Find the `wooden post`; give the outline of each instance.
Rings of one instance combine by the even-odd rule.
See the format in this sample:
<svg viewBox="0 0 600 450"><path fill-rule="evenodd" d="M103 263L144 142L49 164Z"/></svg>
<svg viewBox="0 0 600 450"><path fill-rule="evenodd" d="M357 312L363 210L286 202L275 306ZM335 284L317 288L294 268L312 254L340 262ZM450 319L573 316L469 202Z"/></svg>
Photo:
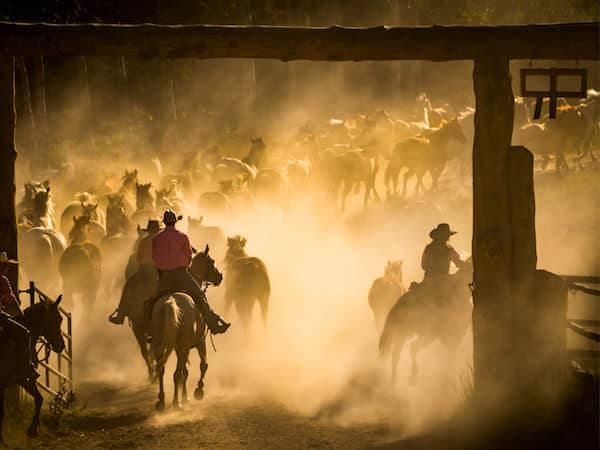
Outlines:
<svg viewBox="0 0 600 450"><path fill-rule="evenodd" d="M13 57L2 55L0 59L0 192L2 196L0 200L0 251L6 251L9 258L17 259L17 228L15 206L16 187L15 182L15 163L17 154L15 148L15 127L16 121L14 71L15 65ZM7 275L15 292L18 292L18 267L12 265ZM18 409L19 403L19 390L15 388L8 391L7 404Z"/></svg>
<svg viewBox="0 0 600 450"><path fill-rule="evenodd" d="M475 396L493 401L500 399L514 381L512 345L512 296L511 287L512 265L512 251L509 188L509 151L513 127L514 103L508 57L497 54L475 59L473 75L476 104L473 158L473 258L474 268L473 317L473 359Z"/></svg>

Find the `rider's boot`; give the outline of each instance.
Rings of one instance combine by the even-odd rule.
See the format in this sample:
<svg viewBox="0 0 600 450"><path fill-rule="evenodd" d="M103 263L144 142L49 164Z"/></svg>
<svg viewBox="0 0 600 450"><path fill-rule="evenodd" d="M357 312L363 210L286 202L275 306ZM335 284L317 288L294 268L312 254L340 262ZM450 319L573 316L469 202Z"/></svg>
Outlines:
<svg viewBox="0 0 600 450"><path fill-rule="evenodd" d="M219 315L214 312L206 302L201 303L203 304L198 305L207 326L212 334L222 334L227 331L231 324L224 321Z"/></svg>
<svg viewBox="0 0 600 450"><path fill-rule="evenodd" d="M114 324L119 325L120 325L124 324L125 318L125 314L124 314L118 309L117 308L109 317L109 321Z"/></svg>

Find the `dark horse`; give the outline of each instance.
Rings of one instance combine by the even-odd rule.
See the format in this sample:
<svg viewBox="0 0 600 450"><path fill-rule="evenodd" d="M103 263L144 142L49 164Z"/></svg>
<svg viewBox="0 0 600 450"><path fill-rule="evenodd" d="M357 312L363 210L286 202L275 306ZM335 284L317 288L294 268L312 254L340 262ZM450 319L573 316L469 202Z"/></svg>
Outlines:
<svg viewBox="0 0 600 450"><path fill-rule="evenodd" d="M159 381L159 399L156 405L156 410L163 410L165 405L164 380L165 364L174 349L177 355L177 365L173 376L174 386L173 406L180 408L179 393L180 389L183 404L188 401L186 384L188 376L187 364L190 349L197 348L200 359L200 379L194 392L194 396L198 401L204 397L204 379L208 367L205 336L206 336L206 324L190 296L182 291L163 295L154 302L150 327L152 339L151 351L156 363L156 371ZM209 255L208 245L204 252L198 254L191 263L190 271L198 282L208 282L215 285L219 285L223 277L219 270L214 266L214 261Z"/></svg>
<svg viewBox="0 0 600 450"><path fill-rule="evenodd" d="M381 358L391 351L392 355L392 382L396 381L396 367L402 350L406 342L412 337L416 335L416 339L411 342L412 371L410 381L414 383L418 374L417 355L418 351L426 347L438 339L447 347L451 358L463 338L470 323L472 307L468 285L472 281L473 268L470 258L459 271L451 276L446 288L443 305L434 305L432 289L441 288L440 286L422 286L411 289L401 297L392 308L386 320L385 326L380 338L379 351Z"/></svg>
<svg viewBox="0 0 600 450"><path fill-rule="evenodd" d="M61 301L61 295L54 302L44 299L40 302L26 309L22 315L16 319L31 332L32 350L40 337L44 337L54 351L60 353L64 350L65 345L61 331L62 316L58 308ZM20 350L15 348L6 339L0 339L0 446L2 442L2 423L4 415L4 401L6 389L12 385L18 384L35 399L35 412L27 433L31 437L36 437L39 431L40 414L43 398L39 391L35 380L20 382L15 378L17 359L14 354Z"/></svg>

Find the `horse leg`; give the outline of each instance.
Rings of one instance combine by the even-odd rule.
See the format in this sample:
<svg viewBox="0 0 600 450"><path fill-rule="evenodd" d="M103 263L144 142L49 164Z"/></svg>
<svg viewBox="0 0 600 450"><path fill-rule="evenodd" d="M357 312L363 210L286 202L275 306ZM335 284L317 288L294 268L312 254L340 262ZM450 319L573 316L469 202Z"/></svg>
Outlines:
<svg viewBox="0 0 600 450"><path fill-rule="evenodd" d="M403 177L403 187L402 191L401 196L404 197L406 196L407 184L409 178L412 177L413 173L412 169L409 168L407 172L406 171Z"/></svg>
<svg viewBox="0 0 600 450"><path fill-rule="evenodd" d="M204 396L204 379L208 368L207 359L207 355L206 342L203 338L201 344L197 348L200 359L200 378L198 382L197 386L194 392L194 396L196 400L202 400Z"/></svg>
<svg viewBox="0 0 600 450"><path fill-rule="evenodd" d="M187 395L187 388L186 384L189 373L187 367L187 363L189 355L189 350L181 353L181 357L178 352L176 375L177 373L178 380L178 385L181 390L181 403L185 404L190 401ZM177 397L177 387L176 392L174 398L174 405L177 407L182 407Z"/></svg>
<svg viewBox="0 0 600 450"><path fill-rule="evenodd" d="M341 195L341 204L340 213L343 213L345 210L346 199L352 188L352 185L346 181L344 181L344 186Z"/></svg>
<svg viewBox="0 0 600 450"><path fill-rule="evenodd" d="M424 348L434 340L430 338L424 338L419 336L414 340L412 341L410 346L411 356L411 374L409 380L409 384L412 385L416 384L418 374L419 370L418 369L417 356L419 351Z"/></svg>
<svg viewBox="0 0 600 450"><path fill-rule="evenodd" d="M391 383L395 385L397 378L397 367L403 346L400 342L400 340L396 338L392 348L391 363Z"/></svg>
<svg viewBox="0 0 600 450"><path fill-rule="evenodd" d="M261 309L261 316L263 324L266 330L268 316L269 302L269 298L266 296L261 296L257 298Z"/></svg>
<svg viewBox="0 0 600 450"><path fill-rule="evenodd" d="M144 328L134 323L132 327L135 337L140 349L141 354L147 366L149 380L152 382L154 381L156 375L151 360L146 341L146 337Z"/></svg>
<svg viewBox="0 0 600 450"><path fill-rule="evenodd" d="M43 401L43 397L39 391L37 385L35 381L28 381L20 384L25 390L28 393L34 398L35 409L33 418L31 423L27 431L27 435L32 438L37 436L39 432L40 416L41 409Z"/></svg>
<svg viewBox="0 0 600 450"><path fill-rule="evenodd" d="M158 372L159 386L159 390L158 401L155 406L156 410L161 411L163 411L165 407L165 403L164 382L164 364L162 364L159 369Z"/></svg>

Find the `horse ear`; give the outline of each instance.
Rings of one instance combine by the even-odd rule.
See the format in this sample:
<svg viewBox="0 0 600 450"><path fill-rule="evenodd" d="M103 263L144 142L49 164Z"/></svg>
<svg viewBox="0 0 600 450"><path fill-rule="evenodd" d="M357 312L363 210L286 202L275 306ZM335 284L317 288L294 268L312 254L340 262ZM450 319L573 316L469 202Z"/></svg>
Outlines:
<svg viewBox="0 0 600 450"><path fill-rule="evenodd" d="M204 253L207 257L209 253L209 246L207 243L204 251Z"/></svg>
<svg viewBox="0 0 600 450"><path fill-rule="evenodd" d="M50 188L49 184L46 188L46 193L49 193L50 192Z"/></svg>
<svg viewBox="0 0 600 450"><path fill-rule="evenodd" d="M62 300L62 294L58 296L56 300L53 304L55 307L58 307L60 304Z"/></svg>
<svg viewBox="0 0 600 450"><path fill-rule="evenodd" d="M49 179L45 179L47 180L44 180L42 184L43 184L43 186L47 188L48 191L49 189Z"/></svg>
<svg viewBox="0 0 600 450"><path fill-rule="evenodd" d="M196 221L200 224L202 224L203 220L203 216L200 216L198 220Z"/></svg>
<svg viewBox="0 0 600 450"><path fill-rule="evenodd" d="M77 223L77 219L74 215L73 218L74 223Z"/></svg>

